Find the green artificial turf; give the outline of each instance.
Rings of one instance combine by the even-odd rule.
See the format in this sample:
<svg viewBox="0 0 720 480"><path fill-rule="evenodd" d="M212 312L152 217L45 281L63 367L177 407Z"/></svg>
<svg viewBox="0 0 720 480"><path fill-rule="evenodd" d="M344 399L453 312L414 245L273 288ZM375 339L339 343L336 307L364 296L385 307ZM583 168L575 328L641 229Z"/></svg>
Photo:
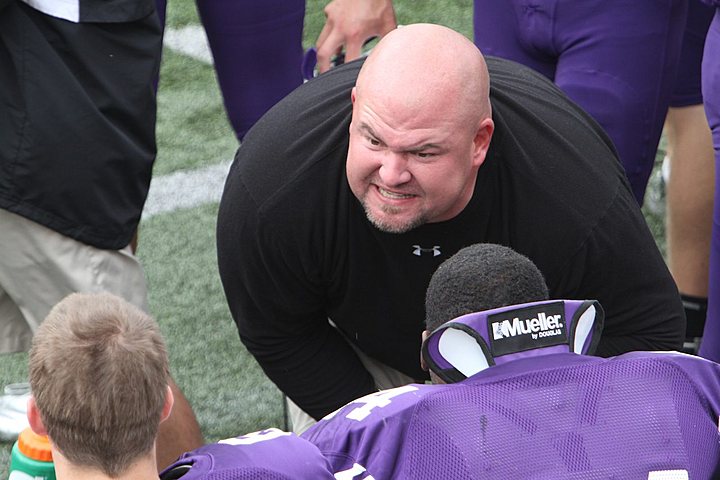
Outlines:
<svg viewBox="0 0 720 480"><path fill-rule="evenodd" d="M154 217L142 225L139 256L146 270L149 286L151 311L156 313L169 348L173 376L192 404L208 441L213 441L270 426L285 427L280 392L264 375L255 361L241 344L225 300L218 274L215 247L215 225L217 203Z"/></svg>
<svg viewBox="0 0 720 480"><path fill-rule="evenodd" d="M182 170L191 169L231 160L238 146L238 142L227 120L212 65L206 64L166 48L163 53L163 59L158 92L158 118L156 130L158 149L158 154L153 171L154 177Z"/></svg>

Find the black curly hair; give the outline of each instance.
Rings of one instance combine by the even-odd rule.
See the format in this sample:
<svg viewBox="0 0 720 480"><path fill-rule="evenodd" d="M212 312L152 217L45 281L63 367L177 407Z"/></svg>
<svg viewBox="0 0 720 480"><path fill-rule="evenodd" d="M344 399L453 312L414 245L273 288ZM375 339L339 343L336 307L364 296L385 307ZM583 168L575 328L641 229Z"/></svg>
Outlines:
<svg viewBox="0 0 720 480"><path fill-rule="evenodd" d="M507 247L488 243L479 243L464 248L441 264L431 278L426 294L426 328L431 331L447 321L462 315L511 305L548 299L548 291L543 275L531 260Z"/></svg>

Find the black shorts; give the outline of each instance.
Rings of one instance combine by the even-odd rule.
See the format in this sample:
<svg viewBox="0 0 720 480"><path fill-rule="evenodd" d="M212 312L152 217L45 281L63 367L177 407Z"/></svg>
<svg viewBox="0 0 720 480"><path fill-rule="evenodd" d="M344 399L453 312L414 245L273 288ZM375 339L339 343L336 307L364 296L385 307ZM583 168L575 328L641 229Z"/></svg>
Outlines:
<svg viewBox="0 0 720 480"><path fill-rule="evenodd" d="M699 0L691 0L688 4L688 14L675 84L670 101L670 107L682 107L703 104L701 89L701 65L706 35L714 14L714 9L704 4Z"/></svg>

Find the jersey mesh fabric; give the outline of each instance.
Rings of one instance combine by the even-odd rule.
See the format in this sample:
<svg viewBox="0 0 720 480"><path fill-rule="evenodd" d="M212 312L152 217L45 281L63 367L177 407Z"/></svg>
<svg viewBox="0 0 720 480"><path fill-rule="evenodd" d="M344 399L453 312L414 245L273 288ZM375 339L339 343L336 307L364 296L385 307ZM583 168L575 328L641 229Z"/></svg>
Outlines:
<svg viewBox="0 0 720 480"><path fill-rule="evenodd" d="M209 473L205 478L205 480L295 480L295 478L281 473L275 472L262 468L240 468L231 468Z"/></svg>
<svg viewBox="0 0 720 480"><path fill-rule="evenodd" d="M326 459L314 445L292 434L271 428L205 445L185 454L167 470L171 471L180 466L191 465L190 469L183 475L182 480L332 480L333 476Z"/></svg>
<svg viewBox="0 0 720 480"><path fill-rule="evenodd" d="M642 362L614 361L597 368L585 366L536 372L490 383L484 388L455 388L427 397L416 408L408 434L404 457L404 479L549 478L597 479L615 475L619 478L647 478L649 471L687 469L691 478L710 478L712 471L704 471L700 459L718 451L717 435L705 430L718 429L708 418L708 406L699 400L684 372L673 365L659 361Z"/></svg>

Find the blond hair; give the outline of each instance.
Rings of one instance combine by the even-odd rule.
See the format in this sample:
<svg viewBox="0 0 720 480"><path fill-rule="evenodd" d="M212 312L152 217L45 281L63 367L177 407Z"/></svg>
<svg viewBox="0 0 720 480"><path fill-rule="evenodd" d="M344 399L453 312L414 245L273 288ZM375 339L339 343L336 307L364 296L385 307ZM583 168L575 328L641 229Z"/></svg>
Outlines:
<svg viewBox="0 0 720 480"><path fill-rule="evenodd" d="M49 437L61 453L73 464L99 469L111 477L117 477L138 458L149 453L153 447L164 405L169 378L166 348L157 324L151 317L126 301L110 294L71 294L56 305L35 333L29 359L30 381L33 396Z"/></svg>

